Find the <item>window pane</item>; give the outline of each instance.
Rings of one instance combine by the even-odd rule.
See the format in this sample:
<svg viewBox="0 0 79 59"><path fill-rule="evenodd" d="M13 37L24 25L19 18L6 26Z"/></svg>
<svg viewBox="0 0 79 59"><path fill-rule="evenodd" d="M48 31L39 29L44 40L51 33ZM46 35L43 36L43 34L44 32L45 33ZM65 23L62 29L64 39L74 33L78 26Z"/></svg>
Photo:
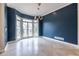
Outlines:
<svg viewBox="0 0 79 59"><path fill-rule="evenodd" d="M17 20L17 29L16 27L17 33L17 39L20 39L21 37L21 33L20 29L21 31L20 26L20 21Z"/></svg>
<svg viewBox="0 0 79 59"><path fill-rule="evenodd" d="M24 22L32 22L32 20L30 19L23 19Z"/></svg>
<svg viewBox="0 0 79 59"><path fill-rule="evenodd" d="M21 20L21 18L20 17L16 15L17 20Z"/></svg>
<svg viewBox="0 0 79 59"><path fill-rule="evenodd" d="M38 36L38 23L34 23L34 36Z"/></svg>
<svg viewBox="0 0 79 59"><path fill-rule="evenodd" d="M27 37L27 23L25 22L23 22L23 37Z"/></svg>
<svg viewBox="0 0 79 59"><path fill-rule="evenodd" d="M34 22L38 22L38 20L34 20Z"/></svg>
<svg viewBox="0 0 79 59"><path fill-rule="evenodd" d="M17 39L20 39L20 31L21 30L17 29Z"/></svg>
<svg viewBox="0 0 79 59"><path fill-rule="evenodd" d="M23 29L27 29L27 23L25 22L23 22Z"/></svg>
<svg viewBox="0 0 79 59"><path fill-rule="evenodd" d="M28 23L28 36L32 36L32 23Z"/></svg>

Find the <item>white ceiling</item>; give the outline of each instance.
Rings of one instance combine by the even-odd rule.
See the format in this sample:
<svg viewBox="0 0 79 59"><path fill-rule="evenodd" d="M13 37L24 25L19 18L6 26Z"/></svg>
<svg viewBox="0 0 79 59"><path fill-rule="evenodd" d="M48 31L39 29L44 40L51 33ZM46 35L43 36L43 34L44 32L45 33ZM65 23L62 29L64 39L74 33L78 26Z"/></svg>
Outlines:
<svg viewBox="0 0 79 59"><path fill-rule="evenodd" d="M48 14L59 9L64 7L72 3L43 3L39 6L38 5L37 3L8 3L7 6L14 8L24 14L30 15L33 16L43 16ZM38 10L37 8L39 7L41 9Z"/></svg>

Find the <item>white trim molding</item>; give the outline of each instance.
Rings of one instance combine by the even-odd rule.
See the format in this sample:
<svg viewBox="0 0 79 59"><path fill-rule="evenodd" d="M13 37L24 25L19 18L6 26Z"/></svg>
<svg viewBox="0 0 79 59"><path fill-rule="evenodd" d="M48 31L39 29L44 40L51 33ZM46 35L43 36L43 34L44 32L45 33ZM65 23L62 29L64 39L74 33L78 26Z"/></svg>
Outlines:
<svg viewBox="0 0 79 59"><path fill-rule="evenodd" d="M47 40L50 40L56 42L61 43L65 45L70 46L76 49L79 49L79 46L74 44L62 41L51 38L44 36L41 37Z"/></svg>

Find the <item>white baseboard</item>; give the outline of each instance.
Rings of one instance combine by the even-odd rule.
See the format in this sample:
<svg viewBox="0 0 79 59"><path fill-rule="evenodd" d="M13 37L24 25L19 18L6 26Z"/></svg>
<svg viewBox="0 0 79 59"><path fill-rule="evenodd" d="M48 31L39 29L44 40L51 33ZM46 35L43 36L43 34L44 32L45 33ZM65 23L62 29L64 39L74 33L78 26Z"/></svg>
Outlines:
<svg viewBox="0 0 79 59"><path fill-rule="evenodd" d="M6 48L7 50L8 42L5 47L1 49L0 48L0 53L1 53L5 52Z"/></svg>
<svg viewBox="0 0 79 59"><path fill-rule="evenodd" d="M43 36L41 37L44 38L47 40L49 40L61 43L66 45L71 46L74 48L75 48L79 49L79 45L77 45L70 43L62 41L56 40L55 39Z"/></svg>

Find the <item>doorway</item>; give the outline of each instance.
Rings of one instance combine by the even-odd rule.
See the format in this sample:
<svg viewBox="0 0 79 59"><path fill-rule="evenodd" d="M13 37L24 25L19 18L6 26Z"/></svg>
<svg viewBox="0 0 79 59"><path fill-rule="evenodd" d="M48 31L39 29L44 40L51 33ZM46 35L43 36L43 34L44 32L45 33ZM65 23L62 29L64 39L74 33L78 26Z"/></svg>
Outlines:
<svg viewBox="0 0 79 59"><path fill-rule="evenodd" d="M34 20L30 19L22 18L18 16L16 16L16 38L17 40L24 39L32 37L34 37L38 36L38 20Z"/></svg>

